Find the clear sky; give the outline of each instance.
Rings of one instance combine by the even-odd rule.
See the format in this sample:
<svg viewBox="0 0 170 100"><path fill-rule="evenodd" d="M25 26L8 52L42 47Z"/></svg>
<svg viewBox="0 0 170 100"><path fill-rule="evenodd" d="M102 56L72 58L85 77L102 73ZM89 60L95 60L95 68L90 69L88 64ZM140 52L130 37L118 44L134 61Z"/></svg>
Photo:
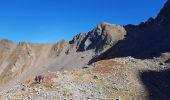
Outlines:
<svg viewBox="0 0 170 100"><path fill-rule="evenodd" d="M4 38L9 39L15 42L23 41L30 42L37 42L41 43L48 42L56 42L63 39L70 40L75 35L81 32L87 32L94 28L98 23L103 22L108 22L114 24L124 25L129 24L137 24L142 21L146 21L150 17L155 17L163 6L166 0L0 0L0 39Z"/></svg>

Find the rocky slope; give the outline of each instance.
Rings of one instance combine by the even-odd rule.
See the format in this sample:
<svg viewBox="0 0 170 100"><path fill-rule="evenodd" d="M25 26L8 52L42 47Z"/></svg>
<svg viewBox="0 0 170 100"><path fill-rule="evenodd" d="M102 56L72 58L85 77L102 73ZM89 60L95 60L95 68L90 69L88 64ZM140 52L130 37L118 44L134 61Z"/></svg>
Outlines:
<svg viewBox="0 0 170 100"><path fill-rule="evenodd" d="M64 100L62 99L71 100L142 100L168 100L170 96L170 73L169 69L170 65L170 14L170 0L168 0L156 18L149 18L149 20L138 25L126 25L124 27L107 23L101 23L93 30L87 33L81 33L76 36L70 41L61 41L55 44L36 44L23 42L18 44L12 42L8 40L1 40L0 43L0 81L1 90L4 89L0 93L0 99L12 99L17 100L21 99L42 100L40 99L49 100L53 99ZM43 75L44 78L41 84L37 83L34 79L36 75ZM92 65L86 65L90 63Z"/></svg>
<svg viewBox="0 0 170 100"><path fill-rule="evenodd" d="M4 87L4 85L10 86L34 75L39 74L46 72L50 70L55 71L59 70L60 71L73 69L77 69L88 64L88 63L93 57L94 56L108 49L112 46L118 41L124 38L124 36L126 33L123 27L114 25L107 23L100 23L98 26L88 33L80 34L74 37L72 41L67 41L63 40L58 42L59 43L51 44L41 44L22 42L17 44L12 42L8 40L1 40L0 43L0 52L1 50L0 59L0 77L1 81L0 82L0 86Z"/></svg>
<svg viewBox="0 0 170 100"><path fill-rule="evenodd" d="M36 83L34 77L24 82L17 85L9 90L2 91L0 94L0 99L21 100L60 100L167 100L169 97L170 85L166 84L170 81L168 74L161 73L159 76L158 72L170 68L170 65L164 62L165 59L159 58L151 60L143 60L135 59L131 57L127 57L125 58L113 59L100 61L92 64L93 65L88 66L89 68L74 71L66 72L68 71L60 72L49 72L44 75L44 81L40 84ZM148 86L152 91L151 93L148 89Z"/></svg>

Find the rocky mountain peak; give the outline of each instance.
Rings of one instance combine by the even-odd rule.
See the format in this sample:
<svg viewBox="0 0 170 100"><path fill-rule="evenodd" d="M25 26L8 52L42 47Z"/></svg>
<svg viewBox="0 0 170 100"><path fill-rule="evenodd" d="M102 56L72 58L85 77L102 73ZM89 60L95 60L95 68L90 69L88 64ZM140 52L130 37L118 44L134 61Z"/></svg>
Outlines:
<svg viewBox="0 0 170 100"><path fill-rule="evenodd" d="M169 25L170 23L170 0L168 0L165 4L163 8L161 10L156 19L158 22L159 23L162 25Z"/></svg>
<svg viewBox="0 0 170 100"><path fill-rule="evenodd" d="M103 28L112 24L106 22L102 22L98 24L97 27L99 27Z"/></svg>
<svg viewBox="0 0 170 100"><path fill-rule="evenodd" d="M82 40L86 37L87 33L80 33L75 36L73 38L70 42L70 44L76 44L76 46L78 46Z"/></svg>
<svg viewBox="0 0 170 100"><path fill-rule="evenodd" d="M92 49L96 51L96 52L100 52L104 50L105 49L110 48L108 47L112 46L118 41L124 38L124 36L126 33L125 29L123 27L116 25L110 24L105 22L101 22L103 23L98 24L93 30L87 33L81 33L75 36L71 42L69 43L76 44L77 48L77 51L81 51L90 50Z"/></svg>

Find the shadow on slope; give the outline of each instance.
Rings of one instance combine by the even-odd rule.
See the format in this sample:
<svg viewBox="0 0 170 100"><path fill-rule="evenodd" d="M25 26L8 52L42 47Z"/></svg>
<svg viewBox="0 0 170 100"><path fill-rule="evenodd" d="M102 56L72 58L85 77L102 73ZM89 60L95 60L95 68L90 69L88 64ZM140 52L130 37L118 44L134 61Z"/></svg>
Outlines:
<svg viewBox="0 0 170 100"><path fill-rule="evenodd" d="M169 100L170 96L170 69L168 70L166 70L158 72L152 71L148 71L140 73L140 76L143 83L145 87L148 91L149 96L150 100Z"/></svg>
<svg viewBox="0 0 170 100"><path fill-rule="evenodd" d="M139 26L129 25L124 27L126 30L127 34L124 40L119 41L118 43L108 50L102 54L92 59L89 63L91 63L95 62L99 60L107 59L119 57L124 57L131 56L138 59L151 59L154 57L158 57L162 54L160 53L170 52L170 45L169 47L170 41L170 27L166 26L161 26L158 24L154 24L154 21L153 23L148 21L147 23L140 24Z"/></svg>
<svg viewBox="0 0 170 100"><path fill-rule="evenodd" d="M125 39L120 41L115 45L111 48L102 54L97 56L90 61L89 63L91 63L95 62L99 60L108 59L118 57L124 57L131 56L135 58L142 59L150 59L154 57L157 57L161 55L161 53L170 52L170 45L169 47L170 41L170 0L168 0L158 15L155 19L151 18L147 19L149 20L138 25L128 25L124 26L125 29L127 34L126 35Z"/></svg>

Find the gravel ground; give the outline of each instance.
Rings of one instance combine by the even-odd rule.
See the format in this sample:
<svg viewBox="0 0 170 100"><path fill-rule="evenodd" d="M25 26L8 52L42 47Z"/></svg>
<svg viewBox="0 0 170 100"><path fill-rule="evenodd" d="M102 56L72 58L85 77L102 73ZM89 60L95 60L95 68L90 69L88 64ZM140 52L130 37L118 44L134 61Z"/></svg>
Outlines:
<svg viewBox="0 0 170 100"><path fill-rule="evenodd" d="M164 60L160 59L162 58L151 60L143 60L135 59L131 57L128 57L124 58L120 58L108 60L103 60L88 66L90 68L86 68L74 71L54 72L49 72L43 75L45 76L43 83L39 84L35 82L33 78L17 85L9 90L1 91L0 95L0 99L4 100L8 99L9 100L146 100L150 98L150 96L141 79L140 74L141 73L147 71L159 71L164 70L169 68L169 65L165 63L159 63Z"/></svg>

